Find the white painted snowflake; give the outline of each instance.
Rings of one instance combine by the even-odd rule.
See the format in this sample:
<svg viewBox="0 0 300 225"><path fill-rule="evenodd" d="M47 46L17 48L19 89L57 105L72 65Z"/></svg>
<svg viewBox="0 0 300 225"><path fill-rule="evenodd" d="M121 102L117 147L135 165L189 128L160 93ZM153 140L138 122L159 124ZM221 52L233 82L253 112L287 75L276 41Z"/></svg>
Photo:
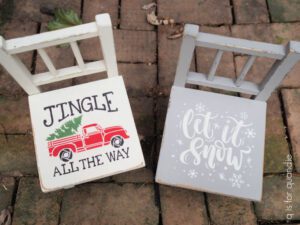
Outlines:
<svg viewBox="0 0 300 225"><path fill-rule="evenodd" d="M248 114L245 112L241 112L240 114L240 118L244 120L247 120L248 118Z"/></svg>
<svg viewBox="0 0 300 225"><path fill-rule="evenodd" d="M254 138L256 135L256 131L255 133L254 129L250 128L252 129L248 129L245 131L245 135L249 138Z"/></svg>
<svg viewBox="0 0 300 225"><path fill-rule="evenodd" d="M251 164L252 160L250 157L248 158L247 159L247 163L250 164Z"/></svg>
<svg viewBox="0 0 300 225"><path fill-rule="evenodd" d="M230 183L231 181L232 187L242 188L241 187L241 185L245 183L246 182L242 179L242 175L241 174L237 175L238 174L232 174L234 175L230 178L229 179Z"/></svg>
<svg viewBox="0 0 300 225"><path fill-rule="evenodd" d="M220 179L222 180L226 180L224 173L220 173L219 176Z"/></svg>
<svg viewBox="0 0 300 225"><path fill-rule="evenodd" d="M206 110L206 106L204 104L200 103L198 103L197 105L196 103L195 109L196 107L196 111L201 112L205 111Z"/></svg>
<svg viewBox="0 0 300 225"><path fill-rule="evenodd" d="M176 140L179 145L183 145L183 144L182 140L178 139L179 140Z"/></svg>
<svg viewBox="0 0 300 225"><path fill-rule="evenodd" d="M194 169L190 169L188 172L188 176L193 179L197 177L198 173L198 171L197 173Z"/></svg>

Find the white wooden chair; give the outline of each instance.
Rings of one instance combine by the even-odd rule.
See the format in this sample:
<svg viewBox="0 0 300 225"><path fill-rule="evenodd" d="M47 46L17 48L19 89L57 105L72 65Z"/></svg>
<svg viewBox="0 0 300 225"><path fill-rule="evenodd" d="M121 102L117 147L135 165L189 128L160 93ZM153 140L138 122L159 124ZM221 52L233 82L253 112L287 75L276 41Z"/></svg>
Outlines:
<svg viewBox="0 0 300 225"><path fill-rule="evenodd" d="M44 192L53 191L62 188L69 188L78 184L143 167L145 163L123 79L118 73L111 21L108 14L96 15L96 21L90 23L54 31L8 40L0 39L0 63L28 94L34 141L41 187ZM60 69L56 69L45 48L61 44L70 44L78 65ZM108 78L88 83L42 93L38 86L68 79L97 73L107 71ZM85 63L82 57L77 42L81 40L99 36L104 59L102 60ZM38 52L49 71L32 75L16 54L34 50Z"/></svg>
<svg viewBox="0 0 300 225"><path fill-rule="evenodd" d="M239 197L259 201L262 194L263 160L266 114L266 101L291 69L300 60L300 43L291 40L287 46L252 41L199 32L199 27L195 25L186 25L180 52L174 84L171 91L169 104L161 148L156 178L157 182L170 185ZM236 79L219 76L215 74L224 51L242 54L249 56L241 72ZM189 70L194 51L197 46L216 49L217 53L208 74L193 72ZM244 80L248 72L255 61L256 57L264 57L271 58L276 60L272 67L260 84ZM187 83L253 95L252 99L243 98L186 88Z"/></svg>
<svg viewBox="0 0 300 225"><path fill-rule="evenodd" d="M118 71L115 52L111 22L109 14L101 14L96 16L96 21L89 23L64 29L32 35L24 37L7 40L5 40L0 36L0 63L26 92L30 95L36 94L41 92L39 86L77 77L84 76L105 71L107 71L108 77L118 76ZM60 69L56 69L51 59L46 52L45 48L69 43L71 47L77 62L76 66ZM81 55L77 42L84 39L92 38L94 37L99 37L102 49L104 59L93 62L85 63ZM16 54L35 50L38 52L49 71L44 73L33 75L29 71L20 60Z"/></svg>

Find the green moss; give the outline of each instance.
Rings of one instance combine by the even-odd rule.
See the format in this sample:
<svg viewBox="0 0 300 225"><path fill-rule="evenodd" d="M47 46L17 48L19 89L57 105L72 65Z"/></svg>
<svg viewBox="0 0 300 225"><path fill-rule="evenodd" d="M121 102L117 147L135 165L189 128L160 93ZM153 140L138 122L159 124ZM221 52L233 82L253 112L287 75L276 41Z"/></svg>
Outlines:
<svg viewBox="0 0 300 225"><path fill-rule="evenodd" d="M276 35L275 38L275 43L278 44L283 44L285 39L283 37L279 36Z"/></svg>
<svg viewBox="0 0 300 225"><path fill-rule="evenodd" d="M288 146L286 141L284 137L280 137L277 135L270 135L266 137L265 144L265 167L264 171L268 173L271 172L284 172L285 168L284 167L283 161L286 157L286 156L289 152Z"/></svg>
<svg viewBox="0 0 300 225"><path fill-rule="evenodd" d="M268 0L268 5L271 13L272 21L275 22L280 22L285 20L284 17L284 9L281 4L281 0L277 1L279 0Z"/></svg>

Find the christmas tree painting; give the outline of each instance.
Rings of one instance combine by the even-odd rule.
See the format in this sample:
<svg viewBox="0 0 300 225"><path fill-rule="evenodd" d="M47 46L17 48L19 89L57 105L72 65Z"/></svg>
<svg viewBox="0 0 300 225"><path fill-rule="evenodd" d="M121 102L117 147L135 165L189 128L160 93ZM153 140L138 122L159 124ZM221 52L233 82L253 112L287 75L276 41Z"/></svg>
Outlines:
<svg viewBox="0 0 300 225"><path fill-rule="evenodd" d="M76 134L76 133L78 129L81 124L82 118L82 116L78 116L80 117L77 117L68 121L60 126L60 127L56 129L54 133L52 133L47 137L47 141L52 141L52 140L61 138L70 136Z"/></svg>

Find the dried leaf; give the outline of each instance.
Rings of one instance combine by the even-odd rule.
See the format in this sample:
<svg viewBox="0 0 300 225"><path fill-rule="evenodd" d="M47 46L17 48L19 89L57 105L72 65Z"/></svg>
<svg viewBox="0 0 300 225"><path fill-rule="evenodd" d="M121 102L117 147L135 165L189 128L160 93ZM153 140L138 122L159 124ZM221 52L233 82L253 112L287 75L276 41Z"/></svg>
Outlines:
<svg viewBox="0 0 300 225"><path fill-rule="evenodd" d="M158 5L154 2L147 4L143 6L142 7L143 10L147 10L157 6Z"/></svg>
<svg viewBox="0 0 300 225"><path fill-rule="evenodd" d="M183 36L184 27L182 24L176 31L170 34L167 38L170 39L177 39Z"/></svg>
<svg viewBox="0 0 300 225"><path fill-rule="evenodd" d="M11 212L7 209L5 209L1 211L0 214L0 225L11 225Z"/></svg>
<svg viewBox="0 0 300 225"><path fill-rule="evenodd" d="M176 34L172 34L167 37L169 39L177 39L183 36L183 33L174 33Z"/></svg>
<svg viewBox="0 0 300 225"><path fill-rule="evenodd" d="M158 20L157 16L155 15L155 11L150 12L152 13L147 14L147 21L151 24L155 26L161 25L162 24L162 20Z"/></svg>

